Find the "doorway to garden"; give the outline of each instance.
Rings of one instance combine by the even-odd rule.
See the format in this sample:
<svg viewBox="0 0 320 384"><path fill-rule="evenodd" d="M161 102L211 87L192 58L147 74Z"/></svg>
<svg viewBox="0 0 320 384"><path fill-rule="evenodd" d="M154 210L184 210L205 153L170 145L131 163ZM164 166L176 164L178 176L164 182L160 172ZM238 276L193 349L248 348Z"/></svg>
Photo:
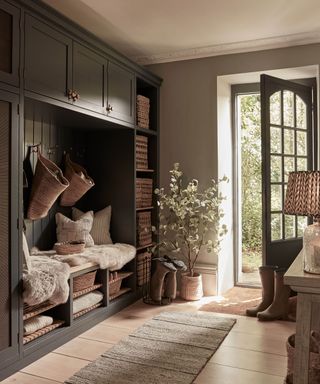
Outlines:
<svg viewBox="0 0 320 384"><path fill-rule="evenodd" d="M238 221L237 251L238 255L237 266L237 283L252 285L259 285L259 276L258 269L261 264L263 259L262 254L263 250L262 245L262 162L261 139L261 117L260 84L255 83L253 84L245 84L233 86L232 91L234 109L235 139L236 146L237 186L236 190L237 196L235 200L239 202L237 211Z"/></svg>
<svg viewBox="0 0 320 384"><path fill-rule="evenodd" d="M260 83L237 85L232 87L235 153L235 190L237 234L236 239L236 283L256 286L260 284L259 265L276 265L287 268L302 248L302 234L308 222L307 217L284 215L283 210L289 172L315 169L316 161L315 119L316 115L313 110L315 91L314 79L288 81L262 74Z"/></svg>

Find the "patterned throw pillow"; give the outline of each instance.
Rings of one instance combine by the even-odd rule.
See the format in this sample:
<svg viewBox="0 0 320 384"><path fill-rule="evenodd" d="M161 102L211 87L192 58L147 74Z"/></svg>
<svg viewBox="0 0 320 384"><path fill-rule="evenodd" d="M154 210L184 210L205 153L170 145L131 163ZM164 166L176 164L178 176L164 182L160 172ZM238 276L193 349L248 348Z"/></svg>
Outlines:
<svg viewBox="0 0 320 384"><path fill-rule="evenodd" d="M109 206L95 213L94 214L93 223L92 228L90 233L96 245L112 244L112 240L110 234L110 228L111 214L112 210L111 206ZM72 216L73 220L77 220L81 218L84 213L80 210L76 208L72 208Z"/></svg>
<svg viewBox="0 0 320 384"><path fill-rule="evenodd" d="M57 213L55 217L57 226L56 230L57 234L57 242L76 241L84 241L87 248L94 245L93 237L90 234L93 222L93 211L88 211L77 220L73 221L67 217L60 213Z"/></svg>

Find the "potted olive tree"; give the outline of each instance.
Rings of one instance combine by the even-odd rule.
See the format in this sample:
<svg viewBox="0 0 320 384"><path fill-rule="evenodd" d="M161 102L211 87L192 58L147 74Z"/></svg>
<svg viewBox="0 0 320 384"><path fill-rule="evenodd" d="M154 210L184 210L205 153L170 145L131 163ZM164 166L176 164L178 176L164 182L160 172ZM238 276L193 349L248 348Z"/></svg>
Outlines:
<svg viewBox="0 0 320 384"><path fill-rule="evenodd" d="M179 163L176 163L170 173L170 184L169 193L165 193L163 188L154 190L158 198L159 214L159 228L158 232L160 241L156 246L161 252L169 253L172 256L183 259L186 263L188 268L187 272L181 276L180 296L186 300L199 300L202 296L202 276L194 271L196 263L201 252L205 249L209 252L218 252L222 237L227 233L227 229L226 225L220 225L220 220L224 215L221 206L221 202L225 199L219 191L219 183L228 181L227 177L224 177L217 182L213 178L210 186L200 192L197 180L193 179L185 184L183 182L183 173L180 169Z"/></svg>

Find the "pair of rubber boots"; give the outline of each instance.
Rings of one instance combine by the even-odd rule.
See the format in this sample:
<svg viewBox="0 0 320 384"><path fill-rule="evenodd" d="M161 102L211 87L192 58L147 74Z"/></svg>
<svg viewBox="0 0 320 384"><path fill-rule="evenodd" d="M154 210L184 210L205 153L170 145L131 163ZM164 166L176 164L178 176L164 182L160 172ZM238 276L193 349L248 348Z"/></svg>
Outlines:
<svg viewBox="0 0 320 384"><path fill-rule="evenodd" d="M181 261L176 259L170 258L168 255L163 257L156 258L152 260L156 263L155 270L151 278L150 289L150 296L153 301L160 304L163 298L169 299L170 301L176 298L177 288L177 281L176 277L177 271L184 271L187 269L185 264Z"/></svg>
<svg viewBox="0 0 320 384"><path fill-rule="evenodd" d="M282 320L288 320L289 304L289 299L291 291L289 286L284 285L284 277L285 269L274 266L263 266L259 268L262 287L262 300L259 305L246 311L247 316L256 317L261 321Z"/></svg>

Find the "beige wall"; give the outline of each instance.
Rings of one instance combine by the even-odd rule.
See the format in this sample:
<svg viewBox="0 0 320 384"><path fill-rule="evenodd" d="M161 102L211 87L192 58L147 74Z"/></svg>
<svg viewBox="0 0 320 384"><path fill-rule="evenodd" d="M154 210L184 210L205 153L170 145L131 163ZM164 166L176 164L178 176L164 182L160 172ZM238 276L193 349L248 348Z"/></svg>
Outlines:
<svg viewBox="0 0 320 384"><path fill-rule="evenodd" d="M160 64L149 66L149 69L163 78L163 84L161 88L161 138L160 142L161 150L161 185L168 186L168 172L174 162L180 162L186 174L192 178L198 178L202 184L217 176L218 161L224 161L222 155L218 160L217 135L217 77L230 74L253 72L320 64L320 44L313 44L304 46L238 54ZM215 257L208 255L203 255L201 262L212 263L216 262ZM232 157L231 148L227 147L223 149L224 156Z"/></svg>

